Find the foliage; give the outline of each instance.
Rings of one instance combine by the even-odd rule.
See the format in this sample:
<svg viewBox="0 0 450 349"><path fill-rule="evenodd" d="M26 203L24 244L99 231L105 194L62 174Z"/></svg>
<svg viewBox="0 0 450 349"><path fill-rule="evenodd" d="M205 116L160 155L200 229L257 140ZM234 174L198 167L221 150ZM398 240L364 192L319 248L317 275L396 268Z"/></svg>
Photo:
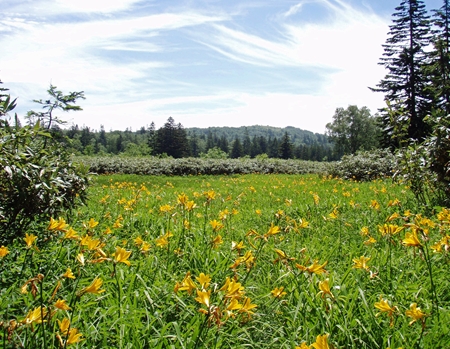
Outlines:
<svg viewBox="0 0 450 349"><path fill-rule="evenodd" d="M253 158L260 154L267 154L273 158L280 158L279 151L281 139L286 131L293 145L291 158L305 160L322 161L326 160L331 161L335 159L332 152L332 147L326 135L315 134L292 127L280 128L264 126L250 126L246 135L241 128L218 127L205 129L191 128L182 128L181 133L186 133L187 145L182 134L183 157L200 157L201 152L205 154L212 148L219 148L231 158L238 158L246 156ZM156 156L168 151L162 152L158 145L157 132L165 132L165 127L157 130L153 121L149 127L142 127L134 132L128 128L123 131L106 131L102 125L99 131L84 126L80 128L76 125L57 131L67 136L70 140L67 145L71 152L78 155L98 155L130 153L130 149L135 155L151 155ZM173 122L173 126L177 131L177 125ZM230 131L229 135L224 132ZM245 140L245 149L243 145Z"/></svg>
<svg viewBox="0 0 450 349"><path fill-rule="evenodd" d="M334 145L334 149L338 157L347 154L353 154L360 150L368 150L379 147L379 140L381 131L376 122L375 118L371 116L370 111L366 106L360 109L355 105L350 105L347 109L341 108L337 108L333 117L333 121L327 124L328 134L330 141Z"/></svg>
<svg viewBox="0 0 450 349"><path fill-rule="evenodd" d="M382 180L365 183L314 176L272 175L157 177L115 175L98 177L90 189L88 205L65 217L53 217L45 228L26 230L27 236L0 249L0 348L185 348L280 348L355 348L368 349L405 348L446 348L450 340L450 286L448 282L450 211L443 209L432 215L426 215L417 205L411 193L405 186Z"/></svg>
<svg viewBox="0 0 450 349"><path fill-rule="evenodd" d="M156 131L156 139L155 144L156 150L156 154L160 154L165 153L169 156L176 158L186 157L189 153L188 138L187 140L186 132L181 124L176 125L174 120L171 116L169 118L163 127Z"/></svg>
<svg viewBox="0 0 450 349"><path fill-rule="evenodd" d="M424 142L420 143L412 143L397 150L398 163L396 176L409 183L413 192L420 203L426 207L431 208L436 205L450 205L450 115L442 116L437 113L431 117L427 118L432 130L432 134L426 138Z"/></svg>
<svg viewBox="0 0 450 349"><path fill-rule="evenodd" d="M46 221L51 216L73 207L80 200L84 200L88 181L86 168L74 164L57 137L47 130L48 122L45 130L38 119L35 125L20 126L17 122L12 125L5 112L13 109L3 107L0 132L0 242L4 242L23 235L26 228L33 222ZM3 103L9 100L5 98Z"/></svg>
<svg viewBox="0 0 450 349"><path fill-rule="evenodd" d="M326 174L330 164L317 162L298 160L269 159L265 157L254 159L226 159L204 158L184 158L180 159L168 158L146 157L78 157L77 160L83 163L89 168L91 172L99 174L110 174L114 173L131 174L162 175L222 175L260 173L276 173L299 174L313 173Z"/></svg>
<svg viewBox="0 0 450 349"><path fill-rule="evenodd" d="M410 120L408 128L408 138L422 141L429 133L428 125L423 121L426 115L430 112L431 106L430 94L427 90L428 79L423 70L427 57L424 49L430 44L430 22L422 0L402 0L393 16L393 23L390 27L389 36L384 47L384 52L380 64L388 70L387 74L373 90L385 93L385 99L390 101L393 108L397 108L397 103L406 108L407 116ZM392 143L389 119L389 113L385 111L381 119L384 132L384 146L392 147L396 145Z"/></svg>
<svg viewBox="0 0 450 349"><path fill-rule="evenodd" d="M366 151L359 151L354 154L343 156L341 160L332 164L329 174L335 177L360 181L369 181L380 178L387 178L392 176L396 167L396 163L395 158L391 151L384 149L376 149L378 150Z"/></svg>
<svg viewBox="0 0 450 349"><path fill-rule="evenodd" d="M205 155L205 153L201 153L200 156L201 158L206 159L226 159L228 158L228 154L219 148L218 147L214 147L209 149Z"/></svg>

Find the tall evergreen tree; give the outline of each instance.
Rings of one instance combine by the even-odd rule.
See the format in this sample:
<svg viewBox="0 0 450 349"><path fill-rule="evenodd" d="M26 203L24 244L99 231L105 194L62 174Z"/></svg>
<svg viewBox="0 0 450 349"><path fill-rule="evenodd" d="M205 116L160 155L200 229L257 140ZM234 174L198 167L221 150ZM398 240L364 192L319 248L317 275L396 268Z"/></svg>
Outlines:
<svg viewBox="0 0 450 349"><path fill-rule="evenodd" d="M164 153L175 158L180 158L187 155L188 149L188 144L186 132L181 124L176 125L175 120L170 116L167 121L162 128L158 129L156 133L156 147L158 155Z"/></svg>
<svg viewBox="0 0 450 349"><path fill-rule="evenodd" d="M429 96L426 88L427 80L423 72L426 56L424 49L429 44L430 36L430 22L423 1L419 0L402 0L393 16L393 23L390 27L389 36L384 46L384 52L380 62L389 72L373 90L384 93L392 108L400 110L405 109L407 116L407 136L411 139L423 140L429 132L427 125L424 121L424 117L429 113L431 105ZM391 122L389 113L385 113L382 117L382 125L385 132L385 143L389 146L395 146L391 138L393 134L393 126Z"/></svg>
<svg viewBox="0 0 450 349"><path fill-rule="evenodd" d="M432 21L434 26L433 37L433 49L429 54L429 63L425 69L425 73L430 77L431 83L429 88L434 99L435 107L443 112L447 115L450 114L450 54L449 50L450 36L450 22L449 18L450 14L450 7L449 0L443 0L443 6L437 10L433 10L434 13Z"/></svg>
<svg viewBox="0 0 450 349"><path fill-rule="evenodd" d="M242 156L243 156L243 150L242 145L238 137L236 137L232 145L232 147L230 157L234 159L238 158Z"/></svg>
<svg viewBox="0 0 450 349"><path fill-rule="evenodd" d="M281 140L279 147L279 157L283 159L288 159L293 158L293 145L290 139L289 135L286 130L284 135Z"/></svg>

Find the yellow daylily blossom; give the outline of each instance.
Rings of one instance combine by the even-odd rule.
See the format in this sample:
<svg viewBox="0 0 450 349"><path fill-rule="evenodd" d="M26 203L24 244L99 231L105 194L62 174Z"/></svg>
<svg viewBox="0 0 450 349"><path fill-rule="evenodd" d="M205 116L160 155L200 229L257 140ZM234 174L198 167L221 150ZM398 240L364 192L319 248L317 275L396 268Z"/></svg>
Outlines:
<svg viewBox="0 0 450 349"><path fill-rule="evenodd" d="M318 335L316 338L316 340L311 346L316 349L330 349L330 347L328 344L328 338L329 334L325 334L323 335Z"/></svg>
<svg viewBox="0 0 450 349"><path fill-rule="evenodd" d="M83 254L81 253L79 253L76 258L79 263L84 266L85 264L85 259Z"/></svg>
<svg viewBox="0 0 450 349"><path fill-rule="evenodd" d="M8 248L2 245L0 248L0 257L2 258L6 256L9 252Z"/></svg>
<svg viewBox="0 0 450 349"><path fill-rule="evenodd" d="M423 313L416 303L412 303L409 310L406 310L405 314L409 317L413 319L411 320L413 321L409 322L409 325L413 324L415 321L422 320L428 314Z"/></svg>
<svg viewBox="0 0 450 349"><path fill-rule="evenodd" d="M180 282L177 282L174 288L174 290L177 294L178 291L188 291L189 294L191 294L192 290L196 289L197 288L192 279L190 275L190 272L187 272L185 277L180 284Z"/></svg>
<svg viewBox="0 0 450 349"><path fill-rule="evenodd" d="M34 309L29 311L26 317L22 322L22 323L27 324L37 323L36 324L42 323L43 319L45 319L48 313L47 308L43 307L37 307Z"/></svg>
<svg viewBox="0 0 450 349"><path fill-rule="evenodd" d="M226 318L233 317L236 315L232 312L235 310L238 310L242 308L242 304L240 304L236 298L232 298L228 305L227 306L224 312L226 316Z"/></svg>
<svg viewBox="0 0 450 349"><path fill-rule="evenodd" d="M387 314L390 319L390 325L393 326L393 316L397 308L395 307L390 306L387 300L383 299L380 295L380 301L375 303L374 305L375 307L376 308L380 310L381 311L375 315L378 316L383 313L387 313Z"/></svg>
<svg viewBox="0 0 450 349"><path fill-rule="evenodd" d="M83 334L78 332L79 331L75 328L71 328L69 331L69 335L67 339L67 345L75 344L81 341L82 339Z"/></svg>
<svg viewBox="0 0 450 349"><path fill-rule="evenodd" d="M245 292L244 291L244 287L238 282L236 282L227 277L225 283L220 289L220 291L224 291L225 293L225 297L228 298L239 298L243 296Z"/></svg>
<svg viewBox="0 0 450 349"><path fill-rule="evenodd" d="M307 345L306 342L303 342L299 345L301 346L296 346L295 349L310 349L310 346Z"/></svg>
<svg viewBox="0 0 450 349"><path fill-rule="evenodd" d="M272 290L271 293L274 298L281 298L287 294L288 293L284 292L284 288L283 286L279 288L277 287Z"/></svg>
<svg viewBox="0 0 450 349"><path fill-rule="evenodd" d="M65 335L68 331L70 327L70 320L68 318L64 318L62 321L58 320L57 320L59 324L60 332Z"/></svg>
<svg viewBox="0 0 450 349"><path fill-rule="evenodd" d="M54 303L54 305L57 309L64 310L70 310L71 308L67 304L65 300L59 299Z"/></svg>
<svg viewBox="0 0 450 349"><path fill-rule="evenodd" d="M105 290L104 289L100 289L103 283L102 279L96 277L89 286L88 286L81 290L80 295L87 293L98 294L105 292Z"/></svg>
<svg viewBox="0 0 450 349"><path fill-rule="evenodd" d="M65 218L59 217L59 219L57 220L52 219L54 218L50 218L50 222L48 226L47 225L47 230L54 231L65 231L65 230L68 226L68 225L64 219Z"/></svg>
<svg viewBox="0 0 450 349"><path fill-rule="evenodd" d="M208 288L210 284L211 278L210 276L203 273L200 273L200 274L196 279L199 283L201 285L202 289L204 289Z"/></svg>
<svg viewBox="0 0 450 349"><path fill-rule="evenodd" d="M78 233L72 228L69 228L69 229L65 231L64 239L79 239Z"/></svg>
<svg viewBox="0 0 450 349"><path fill-rule="evenodd" d="M242 305L242 308L238 311L242 313L243 312L247 314L249 316L253 314L255 313L251 310L257 308L257 306L256 304L252 304L250 298L248 297L246 297Z"/></svg>
<svg viewBox="0 0 450 349"><path fill-rule="evenodd" d="M405 237L402 242L404 246L417 247L423 246L422 245L417 235L417 233L416 229L413 229L412 232L406 232Z"/></svg>
<svg viewBox="0 0 450 349"><path fill-rule="evenodd" d="M30 248L33 244L37 238L38 237L33 234L30 234L26 233L26 238L25 236L24 240L27 246L27 248Z"/></svg>
<svg viewBox="0 0 450 349"><path fill-rule="evenodd" d="M95 228L95 227L100 223L93 218L89 218L91 219L86 223L84 221L83 225L85 228L90 230Z"/></svg>
<svg viewBox="0 0 450 349"><path fill-rule="evenodd" d="M322 264L318 264L318 260L314 260L313 264L307 267L304 266L297 263L296 262L296 267L300 270L309 272L310 274L314 274L313 273L318 275L328 272L323 268L327 265L328 261L327 261Z"/></svg>
<svg viewBox="0 0 450 349"><path fill-rule="evenodd" d="M352 268L359 269L363 269L367 271L370 269L367 263L371 258L369 257L361 256L361 257L353 259L354 264L352 267Z"/></svg>
<svg viewBox="0 0 450 349"><path fill-rule="evenodd" d="M205 305L209 310L210 304L210 300L211 290L205 291L203 291L197 290L197 296L195 299L198 303Z"/></svg>
<svg viewBox="0 0 450 349"><path fill-rule="evenodd" d="M318 294L321 294L321 297L324 298L328 295L329 296L332 298L334 298L333 294L331 292L329 284L329 280L328 278L322 281L319 281L319 288L320 290Z"/></svg>
<svg viewBox="0 0 450 349"><path fill-rule="evenodd" d="M215 237L214 238L211 243L213 249L217 249L223 242L222 236L220 234Z"/></svg>
<svg viewBox="0 0 450 349"><path fill-rule="evenodd" d="M130 266L131 263L128 260L131 254L131 251L126 251L125 249L118 246L117 245L116 250L114 256L114 260L116 263L120 263L121 262L129 266Z"/></svg>

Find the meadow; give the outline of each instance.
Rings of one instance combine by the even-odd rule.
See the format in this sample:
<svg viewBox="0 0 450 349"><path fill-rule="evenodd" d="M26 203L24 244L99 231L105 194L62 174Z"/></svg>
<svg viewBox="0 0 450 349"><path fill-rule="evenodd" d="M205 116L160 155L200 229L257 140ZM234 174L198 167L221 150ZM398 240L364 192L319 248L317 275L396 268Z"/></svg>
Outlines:
<svg viewBox="0 0 450 349"><path fill-rule="evenodd" d="M44 226L35 226L9 246L0 246L0 348L313 348L317 349L338 348L446 348L450 346L450 285L449 281L450 210L437 208L432 212L424 212L417 204L408 187L388 180L356 182L315 175L247 174L223 176L165 176L103 175L95 177L88 193L88 203L65 216L54 217Z"/></svg>

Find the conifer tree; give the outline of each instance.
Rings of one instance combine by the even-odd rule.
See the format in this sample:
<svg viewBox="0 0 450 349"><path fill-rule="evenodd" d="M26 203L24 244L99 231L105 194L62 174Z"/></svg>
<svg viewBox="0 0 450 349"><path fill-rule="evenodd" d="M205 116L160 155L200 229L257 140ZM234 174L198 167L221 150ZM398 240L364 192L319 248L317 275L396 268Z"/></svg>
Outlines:
<svg viewBox="0 0 450 349"><path fill-rule="evenodd" d="M450 54L449 50L450 36L450 22L449 18L450 14L450 7L449 0L444 0L441 8L437 10L433 10L434 13L432 21L434 26L433 37L433 49L429 54L429 64L425 67L425 72L431 81L429 89L434 101L434 109L438 109L446 115L450 114Z"/></svg>
<svg viewBox="0 0 450 349"><path fill-rule="evenodd" d="M373 90L385 93L385 99L390 102L390 106L395 110L405 109L405 119L399 121L406 123L407 135L409 139L423 140L429 132L427 125L424 120L425 116L429 113L431 106L431 100L426 88L427 82L423 69L426 58L424 48L430 43L430 22L423 1L419 0L402 0L393 16L393 23L390 27L389 36L384 46L384 53L379 64L384 66L388 70L387 74ZM394 129L390 119L389 113L385 113L381 120L385 135L384 143L388 146L394 146L392 139Z"/></svg>
<svg viewBox="0 0 450 349"><path fill-rule="evenodd" d="M287 132L286 131L283 137L282 136L281 142L279 148L279 157L283 159L288 159L293 158L293 145Z"/></svg>

